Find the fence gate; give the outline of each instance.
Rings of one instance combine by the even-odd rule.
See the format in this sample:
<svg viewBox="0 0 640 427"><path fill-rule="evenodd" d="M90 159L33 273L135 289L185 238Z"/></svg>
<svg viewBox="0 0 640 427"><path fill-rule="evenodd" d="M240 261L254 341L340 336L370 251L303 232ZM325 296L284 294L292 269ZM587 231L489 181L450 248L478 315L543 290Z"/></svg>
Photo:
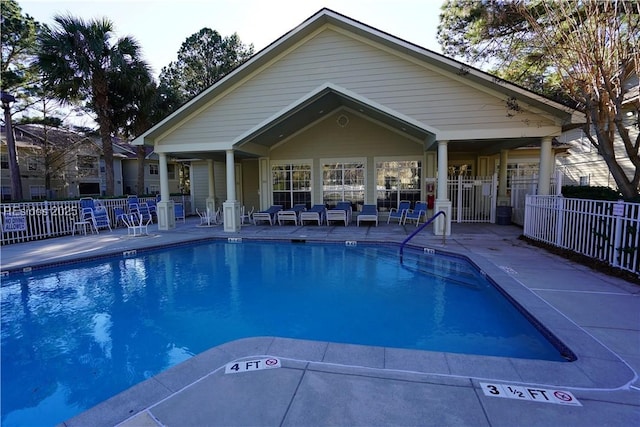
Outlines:
<svg viewBox="0 0 640 427"><path fill-rule="evenodd" d="M449 177L448 182L448 197L452 204L452 222L463 223L495 223L495 209L497 197L497 174L489 177L467 177L459 176Z"/></svg>

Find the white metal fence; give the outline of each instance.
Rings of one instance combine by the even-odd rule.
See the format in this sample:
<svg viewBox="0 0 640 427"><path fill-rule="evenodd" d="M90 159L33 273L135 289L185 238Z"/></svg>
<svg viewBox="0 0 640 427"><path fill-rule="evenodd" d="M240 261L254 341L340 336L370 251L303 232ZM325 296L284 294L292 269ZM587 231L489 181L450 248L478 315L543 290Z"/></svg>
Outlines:
<svg viewBox="0 0 640 427"><path fill-rule="evenodd" d="M7 203L0 203L0 217L1 241L2 245L38 240L72 234L81 212L80 201L54 201ZM127 211L127 198L121 199L99 199L102 206L106 208L111 224L115 226L115 217L114 208L119 207ZM190 199L184 196L174 196L173 200L183 204L186 212L191 212ZM139 201L144 202L156 199L140 197Z"/></svg>
<svg viewBox="0 0 640 427"><path fill-rule="evenodd" d="M525 176L517 176L515 174L509 177L510 199L511 199L512 213L511 221L515 224L523 226L525 218L525 209L526 197L530 195L536 195L538 192L538 175L536 174ZM563 175L557 171L550 179L549 195L557 195L561 194L561 190L563 183Z"/></svg>
<svg viewBox="0 0 640 427"><path fill-rule="evenodd" d="M460 176L448 178L448 197L452 204L452 221L459 223L491 223L495 222L495 203L497 191L497 175L487 177L466 177Z"/></svg>
<svg viewBox="0 0 640 427"><path fill-rule="evenodd" d="M640 203L631 203L565 198L561 196L537 196L531 195L526 197L524 236L597 259L624 270L640 273Z"/></svg>

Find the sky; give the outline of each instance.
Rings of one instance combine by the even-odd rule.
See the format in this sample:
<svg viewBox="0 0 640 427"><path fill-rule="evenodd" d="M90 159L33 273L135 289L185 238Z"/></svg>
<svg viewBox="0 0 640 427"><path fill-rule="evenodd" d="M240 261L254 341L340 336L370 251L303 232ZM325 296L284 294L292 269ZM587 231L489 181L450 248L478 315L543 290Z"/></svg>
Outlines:
<svg viewBox="0 0 640 427"><path fill-rule="evenodd" d="M24 14L30 15L39 22L51 25L56 14L69 14L86 20L105 17L114 22L116 37L131 36L138 40L142 48L144 58L152 68L154 75L158 76L162 68L177 59L177 53L182 43L191 35L206 27L215 30L224 37L237 33L244 45L253 44L256 53L298 25L324 7L423 47L437 52L441 51L436 39L440 10L443 0L219 0L17 0Z"/></svg>

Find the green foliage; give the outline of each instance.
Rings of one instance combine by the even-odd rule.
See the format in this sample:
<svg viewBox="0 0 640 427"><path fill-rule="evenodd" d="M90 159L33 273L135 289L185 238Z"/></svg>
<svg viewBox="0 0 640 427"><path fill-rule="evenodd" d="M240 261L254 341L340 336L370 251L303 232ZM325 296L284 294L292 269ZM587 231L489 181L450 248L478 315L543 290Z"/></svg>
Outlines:
<svg viewBox="0 0 640 427"><path fill-rule="evenodd" d="M496 75L506 80L526 87L534 91L552 96L558 96L558 80L548 79L552 75L543 46L535 41L530 27L526 19L519 11L517 2L488 0L448 0L442 5L437 37L445 54L488 69Z"/></svg>
<svg viewBox="0 0 640 427"><path fill-rule="evenodd" d="M162 69L160 76L160 90L163 95L162 101L168 108L177 109L180 105L209 87L248 59L253 55L253 45L243 45L237 34L224 38L216 31L208 28L204 28L185 40L178 51L177 60Z"/></svg>
<svg viewBox="0 0 640 427"><path fill-rule="evenodd" d="M562 196L569 198L573 198L595 200L616 201L622 199L621 193L608 187L598 186L562 186Z"/></svg>
<svg viewBox="0 0 640 427"><path fill-rule="evenodd" d="M58 117L23 117L17 124L38 124L49 127L58 128L63 125L63 120Z"/></svg>
<svg viewBox="0 0 640 427"><path fill-rule="evenodd" d="M601 155L622 194L629 199L638 195L640 180L640 135L631 131L631 125L624 118L632 100L638 96L631 91L639 85L637 79L640 74L640 2L620 0L569 0L557 1L535 0L448 0L442 5L438 33L438 39L445 53L484 68L501 78L520 85L583 111L586 124L583 128L585 136ZM629 175L619 163L620 159L628 159L635 168Z"/></svg>
<svg viewBox="0 0 640 427"><path fill-rule="evenodd" d="M28 15L23 15L20 7L15 0L0 0L0 36L2 57L0 66L2 90L13 92L24 86L26 82L33 80L33 69L30 64L30 59L36 50L36 35L38 28L38 23Z"/></svg>
<svg viewBox="0 0 640 427"><path fill-rule="evenodd" d="M114 181L112 135L119 129L126 126L126 120L131 116L120 111L126 101L135 98L139 87L144 86L150 80L148 67L141 58L141 48L133 38L127 37L114 40L114 25L106 18L88 21L69 15L58 15L54 17L55 27L50 28L46 25L38 36L39 46L37 64L42 72L44 87L64 102L86 101L96 114L100 130L106 175L106 191L108 196L114 194Z"/></svg>

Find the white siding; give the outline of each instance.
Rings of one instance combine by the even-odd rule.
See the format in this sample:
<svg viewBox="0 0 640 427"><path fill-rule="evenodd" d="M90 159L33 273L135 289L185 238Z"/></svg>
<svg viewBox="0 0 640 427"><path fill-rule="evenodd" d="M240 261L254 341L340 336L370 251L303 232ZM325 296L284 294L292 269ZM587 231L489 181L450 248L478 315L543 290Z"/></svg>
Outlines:
<svg viewBox="0 0 640 427"><path fill-rule="evenodd" d="M565 133L558 138L560 142L571 144L572 148L568 149L568 156L558 158L557 163L557 169L565 175L565 184L570 185L580 185L580 177L586 177L590 186L602 186L614 188L618 187L609 171L608 167L605 162L594 147L580 129L576 129ZM618 161L629 178L631 178L635 169L629 157L618 157ZM621 156L623 155L624 151L621 140L616 139L616 153ZM632 139L637 136L637 131L631 130Z"/></svg>
<svg viewBox="0 0 640 427"><path fill-rule="evenodd" d="M518 128L539 128L553 125L552 121L540 115L522 111L509 116L504 100L488 94L460 81L454 76L446 76L387 51L332 30L327 29L269 65L209 107L199 112L161 140L161 144L228 143L251 128L320 86L330 82L440 130L484 130Z"/></svg>
<svg viewBox="0 0 640 427"><path fill-rule="evenodd" d="M202 211L206 208L206 200L208 196L208 166L207 162L192 162L191 167L192 175L191 190L194 202L194 207ZM227 193L226 188L226 168L224 163L220 162L214 162L214 176L216 208L221 207L226 198Z"/></svg>
<svg viewBox="0 0 640 427"><path fill-rule="evenodd" d="M423 146L379 125L372 125L372 122L351 111L342 110L328 116L305 131L274 147L270 154L271 160L310 158L321 158L359 157L366 153L367 156L423 155ZM337 124L337 118L342 115L348 116L349 122L347 126L342 127Z"/></svg>

